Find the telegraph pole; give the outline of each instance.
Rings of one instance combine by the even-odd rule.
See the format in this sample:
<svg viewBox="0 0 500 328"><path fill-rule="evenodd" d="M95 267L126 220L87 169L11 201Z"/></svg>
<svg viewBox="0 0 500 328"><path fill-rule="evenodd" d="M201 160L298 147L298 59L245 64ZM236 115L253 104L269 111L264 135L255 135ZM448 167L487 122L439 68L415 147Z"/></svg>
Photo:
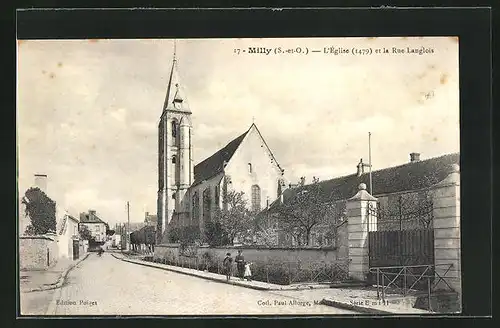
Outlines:
<svg viewBox="0 0 500 328"><path fill-rule="evenodd" d="M130 208L129 201L127 201L127 219L128 217L127 226L127 234L126 236L127 250L130 250L130 210L129 212Z"/></svg>
<svg viewBox="0 0 500 328"><path fill-rule="evenodd" d="M370 195L374 196L373 195L372 180L372 168L371 151L371 132L369 132L369 177L370 191Z"/></svg>

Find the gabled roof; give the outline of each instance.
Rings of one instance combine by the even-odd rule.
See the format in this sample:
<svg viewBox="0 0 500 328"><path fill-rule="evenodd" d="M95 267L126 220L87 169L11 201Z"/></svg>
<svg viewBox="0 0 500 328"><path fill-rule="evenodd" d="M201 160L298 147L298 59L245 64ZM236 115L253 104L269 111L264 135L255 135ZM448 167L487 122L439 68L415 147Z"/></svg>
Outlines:
<svg viewBox="0 0 500 328"><path fill-rule="evenodd" d="M203 181L208 179L222 172L224 168L224 162L228 163L240 145L243 140L251 129L255 128L260 137L263 141L273 160L281 171L279 164L265 141L256 125L253 123L248 130L230 142L224 147L194 167L194 181L192 185L193 186L197 185Z"/></svg>
<svg viewBox="0 0 500 328"><path fill-rule="evenodd" d="M460 153L454 153L437 157L374 171L372 172L373 190L373 195L376 197L380 195L428 188L445 179L451 173L451 164L459 164L460 158ZM359 184L365 183L369 192L370 188L369 173L364 173L359 177L355 174L318 182L318 188L320 189L318 202L323 202L345 200L352 197L357 193ZM285 190L283 194L283 201L286 202L294 197L299 192L311 188L311 184L304 186ZM270 206L274 208L279 203L279 199Z"/></svg>
<svg viewBox="0 0 500 328"><path fill-rule="evenodd" d="M260 131L255 124L254 122L252 125L256 130L270 154L272 158L272 159L277 166L282 172L284 171L279 164L275 157L273 153L267 144L265 140L260 132Z"/></svg>
<svg viewBox="0 0 500 328"><path fill-rule="evenodd" d="M107 223L102 220L96 215L95 214L91 215L90 215L86 213L82 213L80 216L80 223L102 223L107 225Z"/></svg>
<svg viewBox="0 0 500 328"><path fill-rule="evenodd" d="M56 227L56 228L60 235L64 233L66 230L68 224L68 220L71 220L75 222L75 223L79 223L79 220L71 215L65 210L64 211L64 215L62 215L62 217L57 218Z"/></svg>
<svg viewBox="0 0 500 328"><path fill-rule="evenodd" d="M232 157L247 134L249 130L247 131L231 141L224 147L215 153L198 164L194 168L194 179L193 186L198 184L218 174L223 171L224 167L224 162L228 162Z"/></svg>

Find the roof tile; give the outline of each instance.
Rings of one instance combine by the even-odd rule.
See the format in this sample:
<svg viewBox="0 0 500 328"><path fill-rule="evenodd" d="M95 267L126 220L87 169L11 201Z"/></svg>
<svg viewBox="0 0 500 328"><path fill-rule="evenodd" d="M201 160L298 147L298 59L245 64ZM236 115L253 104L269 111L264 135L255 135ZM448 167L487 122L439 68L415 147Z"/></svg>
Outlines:
<svg viewBox="0 0 500 328"><path fill-rule="evenodd" d="M453 153L437 157L374 171L372 172L373 190L373 195L376 197L380 195L427 188L445 179L450 174L450 166L453 164L459 164L460 158L460 153ZM370 188L369 174L365 173L358 177L357 174L354 174L319 182L320 194L321 195L319 201L335 201L348 199L357 193L359 184L365 183L369 192ZM295 196L299 191L311 188L311 184L304 186L285 190L283 197L285 202ZM277 201L272 204L273 206L279 202Z"/></svg>
<svg viewBox="0 0 500 328"><path fill-rule="evenodd" d="M211 156L201 162L194 167L194 180L193 186L198 184L214 176L223 171L223 166L224 162L229 162L233 155L240 145L246 135L247 135L248 131L234 139L230 142L224 147L215 153Z"/></svg>

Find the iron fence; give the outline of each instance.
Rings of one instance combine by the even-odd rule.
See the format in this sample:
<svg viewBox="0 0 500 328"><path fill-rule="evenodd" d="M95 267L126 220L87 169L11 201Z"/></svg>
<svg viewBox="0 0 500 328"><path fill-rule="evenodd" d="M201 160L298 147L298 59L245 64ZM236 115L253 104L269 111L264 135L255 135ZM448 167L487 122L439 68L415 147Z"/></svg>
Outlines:
<svg viewBox="0 0 500 328"><path fill-rule="evenodd" d="M370 268L369 272L376 275L377 298L385 302L386 295L388 290L394 290L406 296L413 293L418 293L422 291L418 288L416 288L419 283L424 282L426 283L426 291L428 299L428 307L430 311L432 311L431 302L431 294L435 291L437 286L442 282L447 286L450 291L454 291L454 289L448 284L446 275L453 266L453 264L442 264L438 265L426 265L394 266ZM445 271L442 275L436 271L436 267L444 267Z"/></svg>
<svg viewBox="0 0 500 328"><path fill-rule="evenodd" d="M326 283L339 282L348 280L348 262L344 260L332 261L334 262L326 261L309 262L293 261L275 261L259 262L251 264L252 280L283 285L288 285L298 283ZM222 258L199 258L195 256L190 257L186 256L181 256L171 259L156 259L155 262L185 268L192 269L219 274L225 274ZM231 267L231 275L235 277L238 276L237 267L233 264Z"/></svg>

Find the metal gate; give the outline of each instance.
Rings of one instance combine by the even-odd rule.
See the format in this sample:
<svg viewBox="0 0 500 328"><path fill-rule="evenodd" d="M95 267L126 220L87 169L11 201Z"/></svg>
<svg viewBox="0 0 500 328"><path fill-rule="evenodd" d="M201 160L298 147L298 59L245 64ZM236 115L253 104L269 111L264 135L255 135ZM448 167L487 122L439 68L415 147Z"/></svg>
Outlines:
<svg viewBox="0 0 500 328"><path fill-rule="evenodd" d="M410 273L410 278L415 277L414 289L422 289L427 287L424 280L417 281L418 277L423 274L434 276L433 268L429 269L428 265L434 265L434 234L432 218L433 207L431 202L426 198L415 199L411 202L404 200L403 196L398 197L390 210L379 206L376 208L372 205L368 206L369 230L368 240L369 244L369 263L370 269L383 268L390 278L391 274L395 279L394 283L398 284L398 279L406 285L408 277L401 276L402 270ZM369 283L379 284L373 271L369 275Z"/></svg>

